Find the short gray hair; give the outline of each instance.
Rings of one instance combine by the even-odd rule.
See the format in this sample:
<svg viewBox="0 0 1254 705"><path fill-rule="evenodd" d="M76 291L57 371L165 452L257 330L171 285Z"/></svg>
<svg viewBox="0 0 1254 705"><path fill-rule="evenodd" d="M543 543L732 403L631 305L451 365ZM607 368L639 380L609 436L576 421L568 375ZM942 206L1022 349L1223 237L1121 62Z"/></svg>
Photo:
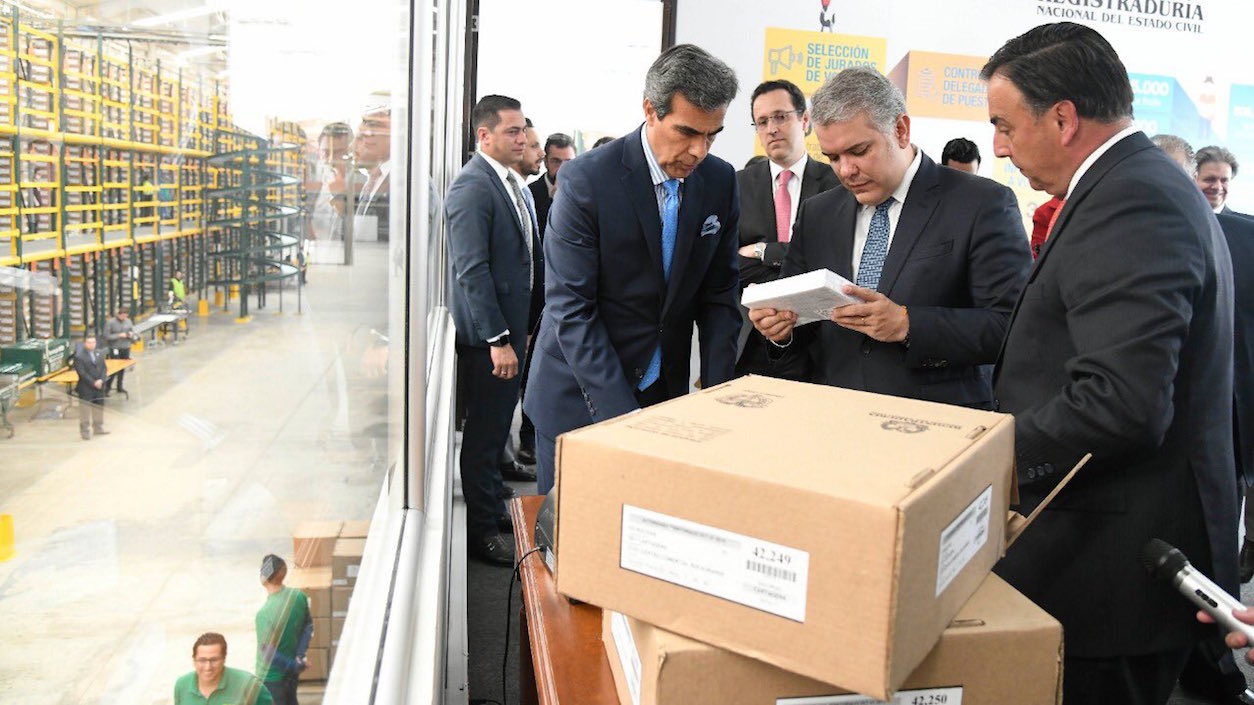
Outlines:
<svg viewBox="0 0 1254 705"><path fill-rule="evenodd" d="M1161 133L1151 137L1151 141L1161 150L1174 159L1188 165L1185 170L1190 173L1195 170L1194 159L1194 151L1189 142L1178 136L1171 134Z"/></svg>
<svg viewBox="0 0 1254 705"><path fill-rule="evenodd" d="M735 74L729 66L699 47L691 44L679 44L663 52L650 67L646 76L644 96L651 103L659 119L664 118L672 111L672 101L675 94L679 93L701 111L710 112L724 108L732 102L738 90L738 84Z"/></svg>
<svg viewBox="0 0 1254 705"><path fill-rule="evenodd" d="M860 114L865 113L874 126L885 134L892 134L898 117L906 113L906 103L901 91L874 67L853 67L844 70L829 78L811 97L811 120L818 125L826 125L837 122L846 122L855 118Z"/></svg>

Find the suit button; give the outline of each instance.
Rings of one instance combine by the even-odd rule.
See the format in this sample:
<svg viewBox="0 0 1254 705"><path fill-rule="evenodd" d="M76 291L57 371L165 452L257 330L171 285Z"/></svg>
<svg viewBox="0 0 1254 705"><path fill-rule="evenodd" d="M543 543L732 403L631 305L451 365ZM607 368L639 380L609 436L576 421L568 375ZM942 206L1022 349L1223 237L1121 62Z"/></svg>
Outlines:
<svg viewBox="0 0 1254 705"><path fill-rule="evenodd" d="M1051 474L1055 470L1054 469L1051 463L1047 463L1043 466L1046 474Z"/></svg>
<svg viewBox="0 0 1254 705"><path fill-rule="evenodd" d="M1032 467L1027 470L1027 479L1031 480L1036 478L1036 468Z"/></svg>
<svg viewBox="0 0 1254 705"><path fill-rule="evenodd" d="M863 342L861 346L861 351L864 355L869 354L871 347L869 340Z"/></svg>

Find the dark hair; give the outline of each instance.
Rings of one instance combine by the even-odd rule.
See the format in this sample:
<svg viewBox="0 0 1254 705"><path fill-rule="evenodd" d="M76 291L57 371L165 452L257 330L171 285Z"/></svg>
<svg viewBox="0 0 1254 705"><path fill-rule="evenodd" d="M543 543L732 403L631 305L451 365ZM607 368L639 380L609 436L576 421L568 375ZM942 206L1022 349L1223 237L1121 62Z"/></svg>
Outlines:
<svg viewBox="0 0 1254 705"><path fill-rule="evenodd" d="M942 165L947 165L951 161L962 163L981 162L980 152L977 145L968 139L959 137L948 141L942 150L941 161Z"/></svg>
<svg viewBox="0 0 1254 705"><path fill-rule="evenodd" d="M193 658L195 658L197 650L200 646L219 645L222 647L223 656L225 657L227 653L227 644L224 636L220 633L208 632L199 636L194 643L192 651Z"/></svg>
<svg viewBox="0 0 1254 705"><path fill-rule="evenodd" d="M472 128L477 131L481 127L486 127L491 131L501 122L500 111L521 111L521 103L515 99L505 96L495 94L482 97L476 104L472 111Z"/></svg>
<svg viewBox="0 0 1254 705"><path fill-rule="evenodd" d="M767 157L764 155L754 155L747 161L744 168L748 168L758 163L762 162L767 161Z"/></svg>
<svg viewBox="0 0 1254 705"><path fill-rule="evenodd" d="M345 136L351 139L353 135L351 127L348 123L342 122L333 122L325 125L320 132L318 139L319 143L323 138L331 138Z"/></svg>
<svg viewBox="0 0 1254 705"><path fill-rule="evenodd" d="M705 112L711 112L727 106L734 98L738 90L738 84L734 71L723 62L699 47L691 44L679 44L663 52L651 65L646 76L644 96L650 102L659 119L664 119L671 111L674 94L680 93L697 108Z"/></svg>
<svg viewBox="0 0 1254 705"><path fill-rule="evenodd" d="M573 138L563 133L552 133L546 140L544 147L544 152L547 155L551 148L573 148L575 145Z"/></svg>
<svg viewBox="0 0 1254 705"><path fill-rule="evenodd" d="M594 149L610 142L614 140L615 138L609 136L605 136L600 138L595 141L592 148Z"/></svg>
<svg viewBox="0 0 1254 705"><path fill-rule="evenodd" d="M1070 100L1075 106L1079 117L1110 123L1132 116L1133 94L1126 68L1109 42L1098 31L1069 21L1038 26L1009 41L996 51L981 71L981 78L987 81L997 74L1009 80L1023 95L1026 104L1035 117L1062 100Z"/></svg>
<svg viewBox="0 0 1254 705"><path fill-rule="evenodd" d="M753 118L753 106L757 98L764 94L778 90L783 90L788 93L795 111L800 114L806 110L806 98L800 88L788 80L773 80L760 83L752 93L750 102L751 118Z"/></svg>
<svg viewBox="0 0 1254 705"><path fill-rule="evenodd" d="M1232 170L1232 176L1235 178L1238 172L1238 163L1234 153L1223 147L1215 145L1209 145L1198 150L1195 156L1195 162L1196 166L1199 170L1204 165L1211 162L1223 162L1228 164Z"/></svg>
<svg viewBox="0 0 1254 705"><path fill-rule="evenodd" d="M532 121L529 117L525 117L524 119L525 125L523 125L527 128L534 128Z"/></svg>

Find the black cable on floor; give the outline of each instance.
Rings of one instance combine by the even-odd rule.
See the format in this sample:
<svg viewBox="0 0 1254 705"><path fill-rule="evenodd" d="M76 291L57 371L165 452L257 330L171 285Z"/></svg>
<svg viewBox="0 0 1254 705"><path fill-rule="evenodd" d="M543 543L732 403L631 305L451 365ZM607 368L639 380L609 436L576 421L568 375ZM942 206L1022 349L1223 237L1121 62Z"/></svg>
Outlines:
<svg viewBox="0 0 1254 705"><path fill-rule="evenodd" d="M512 600L515 581L520 579L520 568L523 561L531 555L543 549L539 547L535 547L524 554L516 563L512 573L507 600L506 626L504 652L502 671L502 705L507 705L507 672L512 616Z"/></svg>

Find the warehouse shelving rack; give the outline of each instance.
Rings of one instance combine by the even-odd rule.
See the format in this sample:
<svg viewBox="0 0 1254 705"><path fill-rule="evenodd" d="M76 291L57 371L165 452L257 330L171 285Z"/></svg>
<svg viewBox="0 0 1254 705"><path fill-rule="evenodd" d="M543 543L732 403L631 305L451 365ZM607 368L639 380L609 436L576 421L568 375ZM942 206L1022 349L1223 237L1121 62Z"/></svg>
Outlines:
<svg viewBox="0 0 1254 705"><path fill-rule="evenodd" d="M234 125L221 84L137 54L134 43L106 39L109 33L32 17L11 6L0 12L0 264L56 279L53 292L0 285L0 345L32 337L66 337L100 332L114 309L125 306L136 318L163 305L166 284L176 268L185 271L185 284L205 301L215 286L224 301L233 287L255 292L262 307L267 284L297 273L285 260L300 243L301 187L288 182L286 157L274 157L299 148L276 142L247 143ZM214 216L239 222L209 228L210 189L224 189L232 205ZM217 240L223 228L238 231L242 254L233 263ZM214 157L215 153L247 148L259 147L248 159ZM227 277L213 275L226 262Z"/></svg>

